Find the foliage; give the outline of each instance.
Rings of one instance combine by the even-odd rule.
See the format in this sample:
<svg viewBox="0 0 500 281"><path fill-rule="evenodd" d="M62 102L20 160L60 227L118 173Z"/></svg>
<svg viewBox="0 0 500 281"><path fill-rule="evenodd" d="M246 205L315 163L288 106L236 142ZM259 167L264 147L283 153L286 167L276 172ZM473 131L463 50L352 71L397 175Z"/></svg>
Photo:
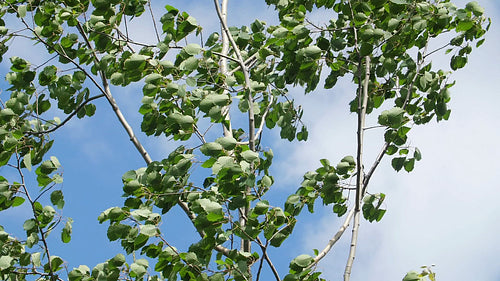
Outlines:
<svg viewBox="0 0 500 281"><path fill-rule="evenodd" d="M315 267L354 219L352 242L344 278L349 281L361 213L369 222L382 220L384 194L372 194L367 190L370 179L384 155L392 156L393 169L411 172L422 153L408 144L408 135L413 126L449 119L450 71L433 68L430 57L443 49L450 55L450 66L453 71L464 67L473 48L481 45L489 25L481 7L474 1L459 9L449 1L399 0L342 1L328 0L265 0L278 14L277 25L269 25L257 19L248 26L228 27L217 0L213 15L221 21L222 33L214 32L200 45L202 29L189 14L167 4L158 23L157 42L153 44L138 43L121 31L131 19L152 11L147 0L47 0L39 1L7 0L0 3L0 54L4 55L15 37L26 37L43 46L58 62L47 61L44 65L34 66L26 58L12 57L6 79L10 86L3 94L0 115L0 164L17 172L15 179L0 176L0 212L28 203L33 217L24 222L25 237L16 238L0 226L0 275L2 280L26 280L31 274L42 280L68 279L72 281L97 279L248 280L260 276L263 263L267 263L277 280L282 280L267 253L268 247L279 247L292 233L304 206L312 213L318 200L346 221L330 244L315 256L301 255L291 260L288 274L283 280L321 280ZM54 141L50 134L74 119L92 117L96 110L96 99L106 99L145 162L145 167L125 173L123 179L124 206L114 206L102 212L98 220L109 225L107 235L110 241L120 241L124 252L92 268L82 265L66 274L62 266L64 260L48 250L47 236L58 230L64 243L70 242L73 220L60 215L65 203L60 184L63 180L60 162L49 153ZM306 173L298 190L285 198L283 207L272 205L265 196L276 180L270 172L274 152L261 146L263 130L278 130L282 140L306 141L309 133L301 120L303 111L287 94L289 87L300 86L312 94L319 86L330 90L344 77L349 78L356 87L349 109L358 116L357 151L334 164L323 158L318 169ZM140 128L148 136L164 136L183 142L164 159L152 159L136 137L111 92L132 85L141 85L143 97L138 109L143 117ZM161 229L162 216L175 207L180 207L201 237L181 252L167 241ZM365 117L373 117L385 131L381 152L373 164L367 165L362 158ZM337 17L319 26L307 19L311 12L324 9L333 10ZM202 129L207 122L221 125L225 134L214 137ZM211 174L200 181L192 174L195 162ZM454 34L449 42L435 48L432 40L446 33ZM25 180L25 173L35 173L38 188ZM62 120L52 115L54 105L65 114ZM235 238L241 241L241 249L232 247ZM130 264L124 254L135 257ZM234 120L247 119L245 126ZM40 200L49 195L50 203ZM410 277L403 280L421 280Z"/></svg>

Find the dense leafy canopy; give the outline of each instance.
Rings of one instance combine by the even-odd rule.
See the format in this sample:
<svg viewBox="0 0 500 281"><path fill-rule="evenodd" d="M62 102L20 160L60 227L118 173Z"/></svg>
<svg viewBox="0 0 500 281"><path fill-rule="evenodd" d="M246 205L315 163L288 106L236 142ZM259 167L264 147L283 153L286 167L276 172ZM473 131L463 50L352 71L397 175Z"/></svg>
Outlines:
<svg viewBox="0 0 500 281"><path fill-rule="evenodd" d="M0 116L0 165L14 169L17 177L0 176L0 212L28 203L33 217L23 222L26 237L14 237L0 225L0 275L2 280L25 280L34 275L42 280L68 279L72 281L101 279L248 280L261 274L262 263L266 262L279 281L279 275L266 251L269 246L279 247L292 233L304 206L313 213L317 199L339 217L346 216L346 225L360 213L370 222L382 220L385 194L372 194L367 190L370 178L384 155L391 155L393 169L411 171L422 156L418 148L409 145L407 136L413 126L449 119L450 71L433 68L430 57L445 48L450 57L450 69L456 70L464 67L473 48L481 45L488 26L481 7L473 1L460 9L449 1L399 0L299 0L266 0L278 13L277 25L268 25L260 19L240 28L227 26L217 1L214 18L220 17L223 31L210 34L202 45L191 39L203 35L202 27L187 13L166 4L159 19L156 45L137 42L122 31L128 20L151 11L147 0L47 0L39 1L5 0L0 3L0 55L4 55L15 37L26 37L43 46L58 62L50 60L39 66L31 65L27 58L0 56L0 61L11 66L6 80L10 86L2 92ZM59 215L66 202L59 185L63 180L60 162L49 152L54 142L50 134L77 118L93 117L96 99L106 99L147 165L123 174L124 206L114 206L102 212L98 220L109 225L107 235L110 241L120 241L124 252L92 268L82 265L66 273L62 266L64 259L49 251L47 236L59 230L62 242L71 242L72 220ZM358 150L354 156L347 156L333 164L322 158L319 169L305 173L298 191L283 198L283 207L272 205L265 196L276 179L269 173L274 153L261 145L263 130L277 129L282 139L306 141L309 133L301 120L303 111L287 94L289 86L302 86L312 99L318 87L330 89L343 77L349 78L356 87L349 109L358 115ZM143 118L139 129L147 135L164 136L184 142L163 159L151 159L136 137L112 95L113 90L134 84L142 87L142 104L137 107ZM176 206L180 207L201 236L184 252L177 249L162 235L162 216ZM382 112L375 119L385 131L381 153L373 164L364 163L362 158L364 119L374 112ZM320 280L314 267L329 249L314 256L301 255L291 260L288 274L283 280ZM337 16L319 26L308 21L309 13L322 9L333 10ZM208 123L222 126L225 134L214 137L201 129ZM192 174L195 162L208 171L209 175L200 182ZM451 41L435 48L432 40L445 33L453 34ZM34 173L39 187L32 186L25 181L25 173ZM420 280L429 274L410 272L404 280ZM229 113L248 119L245 126L233 121ZM65 114L59 118L51 115L55 106ZM232 240L241 239L242 249L233 248ZM135 254L133 262L128 263L125 255ZM348 280L352 263L348 263L345 276ZM48 196L50 203L42 204L42 196Z"/></svg>

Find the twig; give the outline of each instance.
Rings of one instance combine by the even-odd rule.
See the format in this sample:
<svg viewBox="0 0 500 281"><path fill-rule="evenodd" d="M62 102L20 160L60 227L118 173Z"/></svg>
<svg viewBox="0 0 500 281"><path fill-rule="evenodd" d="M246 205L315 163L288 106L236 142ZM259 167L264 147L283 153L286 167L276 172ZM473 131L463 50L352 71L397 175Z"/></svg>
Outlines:
<svg viewBox="0 0 500 281"><path fill-rule="evenodd" d="M158 42L161 42L157 26L153 11L151 5L151 0L148 1L148 6L150 14L152 19L153 25L155 32L156 37Z"/></svg>
<svg viewBox="0 0 500 281"><path fill-rule="evenodd" d="M277 281L281 281L279 274L274 265L267 254L268 241L264 246L263 244L259 237L257 237L256 240L261 248L263 255L264 258L268 264L272 271ZM259 273L257 276L257 281L259 280ZM259 270L260 272L260 268L259 266Z"/></svg>
<svg viewBox="0 0 500 281"><path fill-rule="evenodd" d="M261 123L257 132L255 136L255 139L259 139L262 133L264 125L265 125L265 120L266 116L268 113L270 109L270 108L274 102L274 98L271 94L270 96L270 100L268 105L264 113L263 112Z"/></svg>
<svg viewBox="0 0 500 281"><path fill-rule="evenodd" d="M191 220L193 223L196 218L196 217L190 210L187 204L179 199L178 203L179 205L188 216ZM220 252L226 256L229 256L230 252L230 250L220 245L217 245L213 248L217 251ZM202 230L198 230L197 228L197 231L202 238L206 235L204 231Z"/></svg>
<svg viewBox="0 0 500 281"><path fill-rule="evenodd" d="M17 166L16 168L21 178L21 182L20 186L24 189L25 195L29 202L31 206L32 211L34 220L39 234L40 234L40 239L43 244L43 249L47 258L47 264L49 269L47 274L50 278L50 280L54 280L57 275L54 274L51 263L51 257L45 233L40 226L40 222L37 217L37 213L35 205L36 201L32 200L27 188L24 175L21 169L21 159L16 149L15 155L16 153Z"/></svg>
<svg viewBox="0 0 500 281"><path fill-rule="evenodd" d="M245 65L249 65L253 64L256 60L256 59L259 54L258 52L255 52L252 56L248 57L246 61L245 59ZM231 70L228 74L231 75L235 72L241 69L241 68L240 64L239 66Z"/></svg>
<svg viewBox="0 0 500 281"><path fill-rule="evenodd" d="M100 98L105 97L104 93L99 95L95 96L88 99L84 101L69 115L59 124L52 128L44 131L36 131L38 132L32 131L28 132L28 134L34 135L38 135L50 133L57 130L58 129L63 126L75 116L86 104L92 101Z"/></svg>

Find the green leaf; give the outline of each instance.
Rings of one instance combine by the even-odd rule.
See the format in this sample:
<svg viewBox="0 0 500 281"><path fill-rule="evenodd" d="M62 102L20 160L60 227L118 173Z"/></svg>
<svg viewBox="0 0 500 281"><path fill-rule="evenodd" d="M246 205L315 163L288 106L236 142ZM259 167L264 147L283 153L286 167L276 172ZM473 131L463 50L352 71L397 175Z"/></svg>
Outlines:
<svg viewBox="0 0 500 281"><path fill-rule="evenodd" d="M221 137L217 139L216 140L215 142L220 144L225 150L233 150L236 146L237 142L236 139L230 136L225 136L227 137Z"/></svg>
<svg viewBox="0 0 500 281"><path fill-rule="evenodd" d="M111 84L118 86L124 84L125 82L125 77L123 73L117 72L115 72L111 75L110 80Z"/></svg>
<svg viewBox="0 0 500 281"><path fill-rule="evenodd" d="M33 252L31 259L33 263L33 265L38 267L41 266L41 253L39 252L35 252L34 254Z"/></svg>
<svg viewBox="0 0 500 281"><path fill-rule="evenodd" d="M393 2L391 3L402 5L409 4L408 1L409 0L390 0L390 2Z"/></svg>
<svg viewBox="0 0 500 281"><path fill-rule="evenodd" d="M405 163L406 157L396 157L398 158L393 158L391 163L393 168L397 171L400 171L403 167Z"/></svg>
<svg viewBox="0 0 500 281"><path fill-rule="evenodd" d="M26 154L23 159L23 162L25 166L28 170L29 171L31 172L32 168L31 159L31 152L30 152Z"/></svg>
<svg viewBox="0 0 500 281"><path fill-rule="evenodd" d="M422 278L420 278L419 273L416 271L409 271L405 276L402 281L422 281Z"/></svg>
<svg viewBox="0 0 500 281"><path fill-rule="evenodd" d="M58 209L63 209L65 203L63 194L61 190L56 190L52 192L50 196L50 199L53 205L57 206Z"/></svg>
<svg viewBox="0 0 500 281"><path fill-rule="evenodd" d="M209 156L218 156L223 149L223 146L220 144L216 142L209 142L211 143L206 143L201 146L200 149L200 150L204 155Z"/></svg>
<svg viewBox="0 0 500 281"><path fill-rule="evenodd" d="M140 225L140 233L141 233L149 237L152 237L157 235L158 234L158 230L156 226L154 225L146 224L148 225Z"/></svg>
<svg viewBox="0 0 500 281"><path fill-rule="evenodd" d="M378 121L380 125L387 126L393 128L397 128L404 124L405 121L404 114L405 111L402 108L396 107L393 108L388 110L383 111L379 117L378 116Z"/></svg>
<svg viewBox="0 0 500 281"><path fill-rule="evenodd" d="M190 57L183 61L182 61L179 67L180 70L193 71L197 69L198 67L199 60L195 57Z"/></svg>
<svg viewBox="0 0 500 281"><path fill-rule="evenodd" d="M132 263L130 266L130 272L132 277L140 278L141 277L147 273L147 269L143 265L136 263Z"/></svg>
<svg viewBox="0 0 500 281"><path fill-rule="evenodd" d="M411 159L406 160L404 164L404 168L407 172L411 172L414 168L415 160L415 158L411 158Z"/></svg>
<svg viewBox="0 0 500 281"><path fill-rule="evenodd" d="M126 262L126 259L124 255L122 254L117 254L117 255L110 260L110 261L114 266L118 267L122 265Z"/></svg>
<svg viewBox="0 0 500 281"><path fill-rule="evenodd" d="M353 156L344 156L346 157L342 158L341 162L346 162L350 164L351 165L355 165L356 163Z"/></svg>
<svg viewBox="0 0 500 281"><path fill-rule="evenodd" d="M199 106L200 110L206 113L208 113L211 108L217 105L218 106L223 106L227 105L230 100L227 94L209 94L202 100Z"/></svg>
<svg viewBox="0 0 500 281"><path fill-rule="evenodd" d="M139 70L145 66L146 62L146 61L149 57L144 55L134 54L132 54L129 58L124 61L124 67L129 70L136 71L134 70Z"/></svg>
<svg viewBox="0 0 500 281"><path fill-rule="evenodd" d="M71 241L72 227L73 220L70 218L69 217L62 231L61 235L61 239L63 243L68 243Z"/></svg>
<svg viewBox="0 0 500 281"><path fill-rule="evenodd" d="M236 168L237 165L232 157L228 156L221 156L223 157L219 157L215 163L213 164L212 169L213 174L218 174L221 169L226 168Z"/></svg>
<svg viewBox="0 0 500 281"><path fill-rule="evenodd" d="M314 260L310 255L302 254L304 255L300 255L293 259L290 264L290 268L295 270L298 269L300 270L301 269L305 268L311 264Z"/></svg>
<svg viewBox="0 0 500 281"><path fill-rule="evenodd" d="M51 267L49 269L49 263L48 263L44 265L44 270L47 272L51 271L55 272L60 270L62 268L61 266L64 262L60 257L56 256L51 256L50 259L50 265Z"/></svg>
<svg viewBox="0 0 500 281"><path fill-rule="evenodd" d="M110 241L112 241L117 240L117 239L126 237L129 232L129 231L131 228L130 226L121 224L113 224L115 225L110 225L107 232L107 236Z"/></svg>
<svg viewBox="0 0 500 281"><path fill-rule="evenodd" d="M484 8L483 8L475 1L473 1L466 4L466 9L472 11L475 16L481 16L484 12Z"/></svg>
<svg viewBox="0 0 500 281"><path fill-rule="evenodd" d="M272 32L272 35L277 38L285 38L289 32L287 28L280 26Z"/></svg>
<svg viewBox="0 0 500 281"><path fill-rule="evenodd" d="M319 59L321 55L322 50L318 46L312 45L313 46L309 46L303 49L301 49L296 53L299 53L303 55L304 57L312 59Z"/></svg>
<svg viewBox="0 0 500 281"><path fill-rule="evenodd" d="M159 83L163 77L163 76L157 73L153 73L146 76L145 81L146 84L149 84L158 85Z"/></svg>
<svg viewBox="0 0 500 281"><path fill-rule="evenodd" d="M462 68L466 65L468 60L467 57L459 56L453 56L451 60L450 65L453 70L456 70Z"/></svg>
<svg viewBox="0 0 500 281"><path fill-rule="evenodd" d="M414 153L413 157L418 161L420 161L422 159L422 155L419 149L417 148L416 147Z"/></svg>
<svg viewBox="0 0 500 281"><path fill-rule="evenodd" d="M12 266L14 262L14 258L13 258L10 256L1 256L0 259L0 271L6 270Z"/></svg>
<svg viewBox="0 0 500 281"><path fill-rule="evenodd" d="M219 34L216 32L215 32L211 34L207 40L205 44L206 46L210 47L214 45L218 40L219 38Z"/></svg>
<svg viewBox="0 0 500 281"><path fill-rule="evenodd" d="M424 19L418 21L413 24L413 29L418 32L423 31L427 26L427 21Z"/></svg>
<svg viewBox="0 0 500 281"><path fill-rule="evenodd" d="M12 198L12 207L16 207L22 205L25 201L26 200L22 197L17 197L17 196Z"/></svg>
<svg viewBox="0 0 500 281"><path fill-rule="evenodd" d="M131 216L137 220L141 221L147 219L152 213L150 210L145 208L140 208L142 209L135 210L130 213Z"/></svg>
<svg viewBox="0 0 500 281"><path fill-rule="evenodd" d="M222 208L220 204L216 202L206 198L204 198L196 200L196 203L199 204L202 209L206 212L208 220L213 222L214 221L219 221L224 218L224 214Z"/></svg>
<svg viewBox="0 0 500 281"><path fill-rule="evenodd" d="M71 281L79 281L83 279L84 275L79 269L75 268L73 270L68 273L68 279Z"/></svg>
<svg viewBox="0 0 500 281"><path fill-rule="evenodd" d="M243 152L242 151L241 155L244 160L250 163L254 162L259 160L259 154L256 152L249 150L247 150Z"/></svg>
<svg viewBox="0 0 500 281"><path fill-rule="evenodd" d="M186 45L183 49L186 53L192 56L195 55L199 54L202 49L198 44L191 43L191 44Z"/></svg>
<svg viewBox="0 0 500 281"><path fill-rule="evenodd" d="M262 200L264 201L259 201L254 208L253 212L258 215L262 215L266 214L269 209L269 202L266 200Z"/></svg>
<svg viewBox="0 0 500 281"><path fill-rule="evenodd" d="M26 16L27 10L27 6L25 5L19 5L17 11L20 18L24 18Z"/></svg>
<svg viewBox="0 0 500 281"><path fill-rule="evenodd" d="M27 231L27 232L31 232L36 226L36 221L33 219L29 219L25 221L23 225L23 229Z"/></svg>
<svg viewBox="0 0 500 281"><path fill-rule="evenodd" d="M135 191L141 188L142 185L138 182L140 181L133 179L135 180L133 180L126 182L123 188L123 191L128 194L132 194Z"/></svg>

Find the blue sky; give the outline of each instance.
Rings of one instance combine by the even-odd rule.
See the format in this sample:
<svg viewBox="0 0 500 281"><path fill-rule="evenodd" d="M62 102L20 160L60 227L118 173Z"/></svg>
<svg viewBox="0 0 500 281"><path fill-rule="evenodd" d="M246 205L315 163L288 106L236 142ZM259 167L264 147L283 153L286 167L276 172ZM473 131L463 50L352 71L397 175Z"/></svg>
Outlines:
<svg viewBox="0 0 500 281"><path fill-rule="evenodd" d="M371 191L387 193L385 204L388 210L382 222L371 224L365 221L361 225L359 246L351 280L400 280L405 272L425 264L436 264L437 280L498 280L500 276L500 263L497 256L500 251L497 237L500 232L500 208L498 203L498 169L500 130L496 127L500 116L500 91L496 85L500 72L500 31L497 26L500 19L500 7L498 1L483 0L479 1L493 22L485 44L471 55L468 66L454 74L457 84L452 89L452 115L449 121L416 128L411 132L411 142L423 152L423 159L411 174L394 172L386 159L371 182ZM107 225L98 225L97 216L109 207L122 205L121 176L127 171L145 165L108 105L103 100L96 103L98 108L95 117L72 121L65 127L54 134L55 144L51 154L58 157L64 168L63 192L67 203L62 215L75 219L71 244L61 245L56 232L52 236L53 254L64 257L70 269L84 263L91 267L120 252L120 244L107 242L106 233ZM277 181L270 195L273 199L295 191L306 171L316 169L321 158L328 158L334 163L347 154L354 154L355 116L348 113L348 102L352 99L353 88L345 82L333 90L322 91L303 97L301 89L292 90L291 94L302 104L305 111L304 119L310 132L310 140L306 143L287 143L274 138L274 134L266 134L268 146L274 150L276 157L272 173ZM280 272L284 277L289 260L302 253L312 254L312 248L322 249L342 222L326 210L319 209L316 216L304 215L298 223L294 238L287 240L275 259ZM176 145L162 138L146 138L140 131L141 115L137 112L142 94L138 86L125 89L113 89L115 98L153 159L162 159ZM251 23L256 18L271 20L273 11L251 0L230 1L229 24L238 26ZM181 249L188 244L186 237L196 237L193 228L177 209L163 218L163 229L167 238ZM328 280L337 280L341 278L347 254L348 234L318 266ZM208 30L215 30L219 27L213 13L212 1L173 1L172 5L189 12ZM0 215L0 225L17 225L19 233L30 211L21 207ZM381 132L375 131L368 136L367 159L372 159L382 144ZM153 38L146 21L137 20L130 25L131 32L144 40ZM5 58L14 55L23 56L34 47L29 43L18 41L22 46L6 54ZM434 65L446 65L446 59L434 56ZM33 56L31 60L35 65L43 62L45 57ZM319 21L328 15L317 13L312 18ZM1 63L0 76L6 74L6 63ZM461 7L466 1L455 1ZM9 173L4 167L0 174ZM3 91L0 97L5 100Z"/></svg>

